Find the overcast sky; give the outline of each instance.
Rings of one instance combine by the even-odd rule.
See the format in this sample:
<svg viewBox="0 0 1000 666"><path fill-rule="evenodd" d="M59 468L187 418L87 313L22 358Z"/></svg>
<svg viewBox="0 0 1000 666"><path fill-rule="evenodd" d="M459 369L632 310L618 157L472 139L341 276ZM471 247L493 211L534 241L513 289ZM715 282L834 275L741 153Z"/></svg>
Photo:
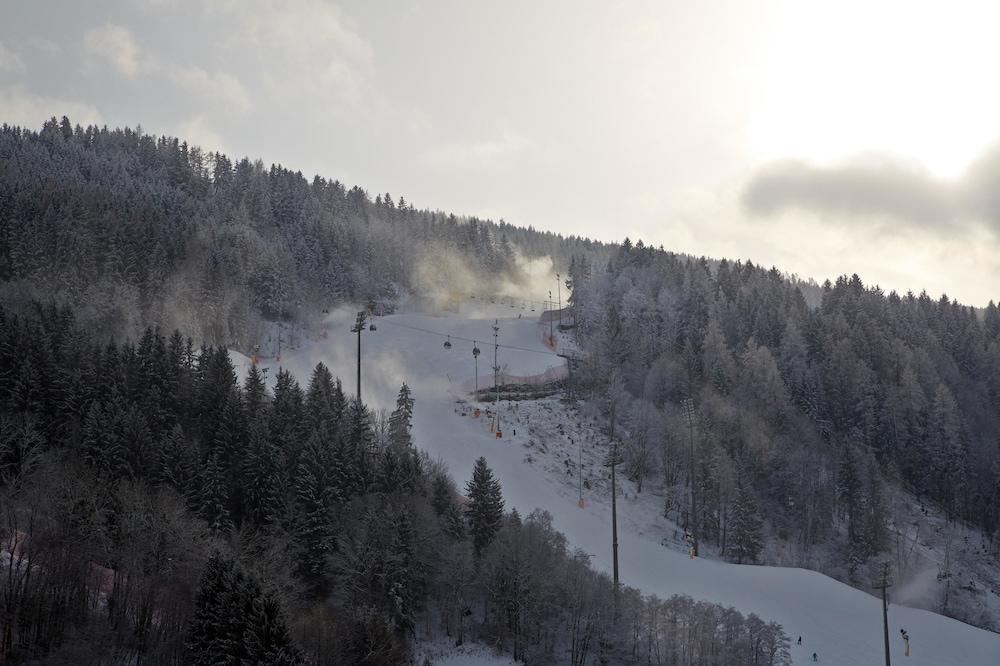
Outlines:
<svg viewBox="0 0 1000 666"><path fill-rule="evenodd" d="M405 198L417 205L620 242L627 235L677 251L751 260L820 280L853 271L886 289L942 292L974 305L1000 299L1000 111L998 12L990 3L837 2L543 2L307 2L234 1L58 2L0 0L0 121L38 128L47 116L68 114L75 122L142 126L147 132L177 135L204 147L262 159Z"/></svg>

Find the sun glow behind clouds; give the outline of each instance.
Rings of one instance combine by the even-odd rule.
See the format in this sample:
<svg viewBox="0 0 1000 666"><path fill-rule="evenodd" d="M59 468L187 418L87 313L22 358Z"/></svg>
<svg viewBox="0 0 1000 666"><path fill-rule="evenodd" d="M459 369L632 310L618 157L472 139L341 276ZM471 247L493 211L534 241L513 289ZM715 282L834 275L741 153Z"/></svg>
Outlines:
<svg viewBox="0 0 1000 666"><path fill-rule="evenodd" d="M915 157L938 176L957 177L988 141L1000 135L1000 87L993 84L996 63L1000 62L1000 41L994 37L1000 21L1000 4L957 2L928 3L911 1L873 3L862 0L847 0L835 3L797 2L785 5L772 23L758 86L760 97L752 107L746 142L753 156L760 161L793 156L820 161L838 160L855 152L879 151Z"/></svg>

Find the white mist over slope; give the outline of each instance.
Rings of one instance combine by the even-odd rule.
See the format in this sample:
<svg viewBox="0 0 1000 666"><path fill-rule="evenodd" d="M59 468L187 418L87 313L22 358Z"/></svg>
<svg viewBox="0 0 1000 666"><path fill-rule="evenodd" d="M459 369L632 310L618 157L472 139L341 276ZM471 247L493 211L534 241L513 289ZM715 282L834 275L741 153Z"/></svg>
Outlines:
<svg viewBox="0 0 1000 666"><path fill-rule="evenodd" d="M414 434L417 445L445 461L459 485L464 486L476 458L485 456L501 481L506 505L526 515L538 507L549 511L571 545L592 554L595 567L611 571L610 509L595 498L582 509L526 455L523 429L516 438L507 426L501 440L491 435L485 421L459 415L457 386L473 378L472 344L457 337L477 339L483 352L479 359L480 386L491 384L493 318L500 318L500 343L522 349L500 349L500 364L512 374L524 375L542 372L563 362L543 345L541 337L549 331L518 300L494 303L465 299L460 314L401 314L376 318L377 331L362 333L363 359L362 398L375 407L392 407L400 382L411 384L415 401ZM781 623L793 641L801 634L804 645L790 647L795 664L811 663L812 652L819 654L820 663L844 665L882 664L881 601L818 573L799 569L737 565L702 559L692 560L682 553L662 547L653 535L644 536L629 530L625 519L619 536L622 582L663 598L677 593L720 603ZM911 638L911 656L904 662L912 666L995 666L1000 663L1000 636L927 611L893 605L890 609L890 636L894 658L903 659L899 628L906 628ZM354 392L357 337L349 331L356 312L345 307L326 318L326 336L284 354L281 363L305 386L316 362L323 361L343 380L346 392ZM277 365L272 359L264 361L271 382ZM433 332L453 335L451 350L443 349L445 339ZM233 353L239 371L245 360Z"/></svg>

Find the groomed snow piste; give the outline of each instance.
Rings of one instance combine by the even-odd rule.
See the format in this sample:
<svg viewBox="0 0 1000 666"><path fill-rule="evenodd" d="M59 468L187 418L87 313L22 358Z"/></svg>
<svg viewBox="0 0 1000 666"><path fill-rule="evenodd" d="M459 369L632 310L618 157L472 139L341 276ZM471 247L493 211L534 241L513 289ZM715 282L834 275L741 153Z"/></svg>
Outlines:
<svg viewBox="0 0 1000 666"><path fill-rule="evenodd" d="M433 457L443 459L461 487L469 477L475 459L484 455L501 482L506 505L526 515L538 507L549 511L571 545L592 554L594 566L611 571L610 511L603 501L587 502L584 510L538 468L525 460L525 449L506 426L503 439L495 439L485 422L456 414L456 398L474 374L472 343L458 338L478 340L480 387L492 385L493 319L500 316L500 343L522 349L500 349L499 364L510 375L532 375L564 363L542 343L543 329L534 315L502 305L474 303L459 314L400 314L376 318L377 330L363 332L362 396L372 407L392 407L401 381L409 383L415 399L414 440ZM810 663L814 651L821 663L843 665L876 665L884 663L880 599L815 572L799 569L741 565L689 557L660 545L653 535L641 536L624 528L618 537L622 582L663 598L678 593L730 606L780 623L793 641L791 652L795 664ZM1000 666L1000 635L926 611L891 604L889 618L893 661L912 666ZM273 359L260 359L271 383L278 364L291 371L305 388L315 363L322 361L341 379L347 392L355 391L357 336L349 331L354 322L354 311L339 310L326 317L324 337L284 353L279 364ZM912 656L904 657L899 628L908 630ZM238 372L246 373L246 357L232 353ZM443 349L444 338L427 331L453 335L450 349ZM802 647L793 643L801 635Z"/></svg>

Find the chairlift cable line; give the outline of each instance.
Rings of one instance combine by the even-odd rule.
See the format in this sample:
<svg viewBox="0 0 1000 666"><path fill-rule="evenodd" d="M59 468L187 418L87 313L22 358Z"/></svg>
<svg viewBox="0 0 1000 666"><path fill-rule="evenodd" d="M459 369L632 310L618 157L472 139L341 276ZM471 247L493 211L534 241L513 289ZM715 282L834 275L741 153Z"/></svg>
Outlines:
<svg viewBox="0 0 1000 666"><path fill-rule="evenodd" d="M474 343L475 345L476 340L453 334L448 334L433 330L401 323L393 322L383 318L381 324L400 327L442 337ZM558 353L550 351L533 349L512 345L498 344L499 348L521 351L540 354L559 356Z"/></svg>

